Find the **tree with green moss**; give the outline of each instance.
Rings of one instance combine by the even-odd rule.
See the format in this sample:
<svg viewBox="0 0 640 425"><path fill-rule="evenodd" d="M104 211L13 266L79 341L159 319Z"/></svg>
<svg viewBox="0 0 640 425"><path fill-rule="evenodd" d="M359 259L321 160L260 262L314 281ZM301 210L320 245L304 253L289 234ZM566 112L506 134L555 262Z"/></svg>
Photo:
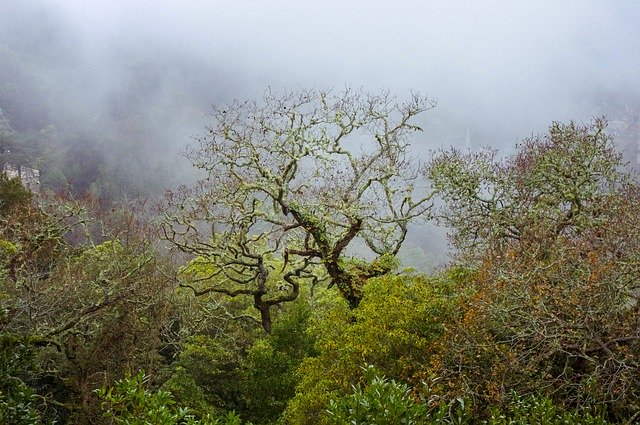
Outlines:
<svg viewBox="0 0 640 425"><path fill-rule="evenodd" d="M347 89L339 93L309 90L280 94L267 91L262 102L238 101L214 109L207 132L186 155L195 167L203 171L204 177L195 186L168 193L165 207L164 236L180 250L200 257L214 265L214 275L206 287L193 287L196 294L217 292L232 296L243 295L253 297L255 308L260 311L263 328L268 332L271 327L270 308L297 298L302 282L316 283L321 269L331 285L337 288L353 309L362 299L362 287L368 279L391 272L396 264L395 258L406 236L409 222L426 216L431 206L429 193L422 187L418 161L409 150L409 136L420 129L415 122L418 115L434 106L434 102L415 94L403 103L387 92L372 96L359 90ZM266 264L274 256L282 260L282 285L274 290L266 285L272 269ZM373 261L351 261L349 249L362 240Z"/></svg>

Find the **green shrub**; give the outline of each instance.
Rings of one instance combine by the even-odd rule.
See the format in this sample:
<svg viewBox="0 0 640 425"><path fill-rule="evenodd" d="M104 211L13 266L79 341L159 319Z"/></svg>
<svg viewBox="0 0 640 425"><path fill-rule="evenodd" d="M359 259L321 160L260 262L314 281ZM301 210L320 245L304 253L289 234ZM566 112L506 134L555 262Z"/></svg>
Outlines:
<svg viewBox="0 0 640 425"><path fill-rule="evenodd" d="M506 410L492 409L491 416L488 422L484 422L488 425L525 425L534 424L557 425L607 425L603 413L589 407L585 407L577 410L560 412L551 400L545 397L537 396L530 396L522 398L514 394L513 401Z"/></svg>
<svg viewBox="0 0 640 425"><path fill-rule="evenodd" d="M23 375L33 369L33 354L30 348L9 335L0 335L0 422L4 425L35 425L41 423L39 414L35 405L37 397L29 386L23 380Z"/></svg>
<svg viewBox="0 0 640 425"><path fill-rule="evenodd" d="M469 411L466 404L463 400L457 400L450 405L442 403L433 407L427 403L424 396L417 400L411 395L411 389L408 385L384 378L377 375L373 366L368 366L365 370L365 375L368 383L364 388L359 384L354 385L352 394L329 402L325 422L329 425L336 425L349 424L358 425L362 424L397 425L403 424L410 425L464 424L469 422Z"/></svg>
<svg viewBox="0 0 640 425"><path fill-rule="evenodd" d="M400 276L388 276L372 279L365 285L363 300L355 310L349 310L345 302L329 293L324 294L327 299L319 300L314 309L309 332L317 338L316 348L318 355L305 358L298 369L299 379L294 398L288 403L285 415L289 423L300 424L318 422L324 414L328 402L351 392L353 384L364 383L361 365L372 364L387 377L418 387L434 378L428 374L431 357L438 347L447 322L457 309L451 289L451 279L447 276L432 278L421 276L404 275Z"/></svg>
<svg viewBox="0 0 640 425"><path fill-rule="evenodd" d="M160 390L153 392L145 388L147 384L147 377L141 372L134 377L130 376L116 382L115 387L96 389L99 398L103 400L101 405L104 412L104 417L119 425L219 425L241 425L240 419L235 413L231 412L222 417L214 418L211 415L198 419L192 414L188 408L179 406L170 392Z"/></svg>
<svg viewBox="0 0 640 425"><path fill-rule="evenodd" d="M404 424L411 425L442 425L465 424L504 425L528 425L532 424L557 425L608 425L603 412L590 407L583 407L577 410L561 411L549 398L538 396L520 397L514 393L512 402L505 409L491 408L488 421L473 417L468 404L462 398L451 402L434 402L438 397L428 397L423 393L417 398L412 395L411 389L408 385L384 378L376 374L374 367L369 366L364 370L368 384L363 388L361 384L354 385L352 394L330 401L323 422L329 425L340 425L344 424L361 425L367 424L388 425Z"/></svg>
<svg viewBox="0 0 640 425"><path fill-rule="evenodd" d="M240 384L242 380L240 369L241 358L239 352L225 345L224 341L216 339L203 335L196 335L188 338L182 345L180 354L177 361L172 365L172 375L162 386L163 390L169 391L186 406L191 410L200 415L236 410L238 411L242 408L241 401Z"/></svg>
<svg viewBox="0 0 640 425"><path fill-rule="evenodd" d="M243 399L246 404L246 416L256 423L273 423L281 415L289 400L293 398L299 377L296 371L303 359L314 354L314 344L315 338L307 332L308 320L310 316L309 306L305 303L299 301L288 305L287 311L283 312L274 323L272 333L266 337L258 341L249 349L243 373L243 383L242 387Z"/></svg>

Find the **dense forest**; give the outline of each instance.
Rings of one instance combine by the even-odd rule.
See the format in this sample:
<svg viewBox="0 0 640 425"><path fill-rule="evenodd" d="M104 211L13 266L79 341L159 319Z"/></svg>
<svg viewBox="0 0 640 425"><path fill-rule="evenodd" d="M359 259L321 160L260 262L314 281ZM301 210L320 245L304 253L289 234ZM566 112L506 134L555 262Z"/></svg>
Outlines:
<svg viewBox="0 0 640 425"><path fill-rule="evenodd" d="M534 125L518 116L489 120L500 96L487 92L481 102L452 106L424 94L360 86L288 83L282 90L245 77L239 69L256 65L251 58L232 65L233 55L210 58L186 47L172 26L166 38L146 27L114 38L92 39L48 1L0 1L0 237L0 424L492 424L640 424L640 98L635 88L613 84L626 75L621 66L606 84L579 86L588 80L577 79L567 103L543 105L561 120L545 122L546 130L530 133ZM36 187L9 172L22 166L39 172ZM526 104L524 116L539 113L534 96L512 102ZM557 111L577 102L572 121ZM614 60L596 47L588 53ZM490 81L478 71L479 85ZM216 50L204 41L199 48Z"/></svg>
<svg viewBox="0 0 640 425"><path fill-rule="evenodd" d="M387 92L373 95L351 88L339 93L318 91L267 92L261 102L232 102L214 109L207 132L185 155L204 178L169 192L157 206L130 202L124 206L66 192L30 193L17 178L0 180L2 284L0 415L4 424L48 423L360 423L634 423L638 418L640 337L638 291L640 268L640 188L637 175L626 167L607 132L607 121L599 118L588 125L553 123L547 132L523 140L510 157L499 157L495 151L440 150L422 163L411 153L409 139L419 130L414 119L435 105L417 94L403 103ZM413 222L435 221L449 228L456 255L450 265L426 274L405 266L396 256Z"/></svg>

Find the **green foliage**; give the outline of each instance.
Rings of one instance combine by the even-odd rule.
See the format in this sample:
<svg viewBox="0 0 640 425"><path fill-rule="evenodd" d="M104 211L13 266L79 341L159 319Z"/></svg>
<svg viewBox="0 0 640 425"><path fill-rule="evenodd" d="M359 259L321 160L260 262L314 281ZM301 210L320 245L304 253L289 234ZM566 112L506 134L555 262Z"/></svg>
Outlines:
<svg viewBox="0 0 640 425"><path fill-rule="evenodd" d="M161 390L153 392L147 389L148 383L148 377L141 372L134 376L129 376L116 382L114 387L109 388L105 386L95 391L102 401L101 405L104 412L103 416L120 425L220 425L240 425L241 421L237 415L230 413L223 417L215 418L209 415L198 419L187 408L179 406L170 392Z"/></svg>
<svg viewBox="0 0 640 425"><path fill-rule="evenodd" d="M21 342L12 335L0 335L0 423L7 425L36 425L41 423L36 404L37 397L32 390L24 381L24 377L31 372L34 367L32 348Z"/></svg>
<svg viewBox="0 0 640 425"><path fill-rule="evenodd" d="M263 339L257 341L248 351L243 373L243 399L246 404L246 415L255 423L274 423L285 408L287 403L294 395L295 388L299 379L297 368L303 359L314 354L314 346L315 338L307 332L308 322L311 312L307 304L299 301L289 306L288 310L280 315L275 323L272 333Z"/></svg>
<svg viewBox="0 0 640 425"><path fill-rule="evenodd" d="M231 346L224 345L223 340L218 340L205 335L195 335L190 337L183 343L178 359L172 366L172 376L163 384L162 388L171 392L188 407L193 411L199 414L204 414L225 411L239 410L241 406L240 384L242 380L240 369L240 353Z"/></svg>
<svg viewBox="0 0 640 425"><path fill-rule="evenodd" d="M5 259L15 255L19 252L18 247L13 243L7 240L0 240L0 258Z"/></svg>
<svg viewBox="0 0 640 425"><path fill-rule="evenodd" d="M104 387L96 391L97 395L104 400L101 404L106 418L111 418L118 424L145 424L150 423L167 425L179 423L186 419L188 410L175 407L175 402L169 392L163 391L151 392L145 388L148 377L140 373L134 377L129 377L117 381L114 387L110 388Z"/></svg>
<svg viewBox="0 0 640 425"><path fill-rule="evenodd" d="M405 384L398 383L394 380L389 381L378 376L368 377L369 381L364 391L359 383L353 386L353 393L337 400L331 400L327 409L327 423L337 425L349 423L356 424L414 424L421 423L427 415L427 405L415 403L411 395L411 389ZM367 375L371 374L370 367L367 371Z"/></svg>
<svg viewBox="0 0 640 425"><path fill-rule="evenodd" d="M426 388L416 397L409 386L377 375L374 366L368 366L365 370L367 385L363 388L361 384L353 385L353 393L329 402L324 423L331 425L354 424L377 424L381 425L410 424L421 425L481 423L487 425L525 425L534 424L557 425L607 425L603 412L589 407L584 407L574 410L560 411L549 398L537 396L520 397L514 393L512 401L503 409L492 408L488 419L484 420L474 417L469 405L463 398L448 402L440 400L435 396L428 397Z"/></svg>
<svg viewBox="0 0 640 425"><path fill-rule="evenodd" d="M171 365L171 376L161 387L169 391L185 406L200 416L234 410L253 422L264 423L275 421L293 394L297 379L296 369L302 359L313 352L313 338L305 332L310 311L306 304L298 301L280 312L271 334L256 340L254 335L246 333L237 326L227 326L224 333L215 338L206 335L207 327L184 339L177 361ZM209 309L205 304L197 304L197 308ZM233 325L235 321L227 319Z"/></svg>
<svg viewBox="0 0 640 425"><path fill-rule="evenodd" d="M496 408L492 409L490 420L483 422L489 425L527 425L531 424L560 425L605 425L609 423L604 419L604 414L588 407L568 411L560 412L551 400L545 397L536 396L520 397L514 393L512 402L506 409L502 410Z"/></svg>
<svg viewBox="0 0 640 425"><path fill-rule="evenodd" d="M398 425L403 424L410 425L467 424L469 413L463 400L457 401L455 406L440 405L435 408L429 406L423 398L416 400L412 394L412 390L408 385L384 378L377 375L373 366L369 366L363 370L368 384L363 389L360 383L354 385L352 393L336 400L332 399L329 403L324 423L331 425L351 424L356 425L374 424L385 425Z"/></svg>
<svg viewBox="0 0 640 425"><path fill-rule="evenodd" d="M214 415L218 413L215 405L216 399L215 394L210 393L207 388L199 385L197 376L194 376L193 371L180 365L171 365L171 377L161 386L162 390L170 392L180 403L195 415L202 417L209 415ZM201 372L206 373L206 370Z"/></svg>
<svg viewBox="0 0 640 425"><path fill-rule="evenodd" d="M0 283L0 333L14 336L22 341L32 341L36 367L29 382L39 401L38 408L43 418L77 424L96 423L99 414L96 400L91 390L120 376L129 370L145 369L155 373L164 360L159 350L166 345L166 318L172 313L168 298L172 293L167 266L160 263L152 248L132 232L96 246L91 243L91 235L97 233L99 223L91 219L84 206L69 200L42 198L42 205L31 205L27 208L12 211L11 215L0 228L0 258L3 268Z"/></svg>
<svg viewBox="0 0 640 425"><path fill-rule="evenodd" d="M352 386L363 381L361 364L371 364L391 379L413 383L416 387L432 378L427 372L431 354L435 351L445 330L445 324L456 312L456 306L451 289L451 285L446 276L431 279L420 276L389 276L372 279L365 287L364 297L359 307L351 312L345 304L334 298L322 301L317 305L310 328L310 333L317 338L318 356L306 358L302 363L299 370L301 377L295 396L288 405L285 415L291 423L301 423L320 420L330 399L339 397L351 391Z"/></svg>
<svg viewBox="0 0 640 425"><path fill-rule="evenodd" d="M0 239L0 279L4 278L7 271L6 268L10 265L10 261L18 254L19 250L19 246L12 242L4 239ZM0 290L0 301L1 303L4 294Z"/></svg>
<svg viewBox="0 0 640 425"><path fill-rule="evenodd" d="M17 177L13 178L8 178L4 172L0 172L0 217L6 216L14 208L28 205L32 196L31 192L22 185L20 178Z"/></svg>

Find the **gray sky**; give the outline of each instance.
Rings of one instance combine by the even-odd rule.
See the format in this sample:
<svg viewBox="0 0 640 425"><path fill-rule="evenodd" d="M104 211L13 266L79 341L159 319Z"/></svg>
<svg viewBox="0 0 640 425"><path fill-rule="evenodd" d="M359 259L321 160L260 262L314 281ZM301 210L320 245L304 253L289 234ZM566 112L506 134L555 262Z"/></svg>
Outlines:
<svg viewBox="0 0 640 425"><path fill-rule="evenodd" d="M205 112L209 105L230 97L258 97L268 85L275 88L363 86L372 92L387 87L400 96L413 89L438 100L438 109L432 116L472 128L472 135L498 132L512 144L516 139L544 129L552 120L583 119L601 111L593 107L606 96L622 104L640 97L640 2L636 0L454 1L321 1L89 0L34 0L20 4L41 4L59 19L76 40L77 57L65 63L56 83L87 111L103 97L112 99L113 86L126 84L126 63L138 61L145 51L155 59L166 55L169 61L193 62L202 71L188 71L212 76L204 84L194 77L198 99L195 107ZM162 104L165 93L187 92L168 76L163 87L154 91L147 102ZM23 24L19 31L29 31ZM465 135L452 135L457 140Z"/></svg>
<svg viewBox="0 0 640 425"><path fill-rule="evenodd" d="M85 34L85 47L99 51L102 43L115 41L133 45L156 43L178 49L213 65L230 76L236 85L228 90L236 97L257 96L268 84L276 87L361 85L373 90L386 86L399 94L413 89L437 98L441 110L459 114L461 119L470 121L507 120L521 131L541 130L553 119L584 118L590 94L601 90L638 95L640 87L640 2L634 0L518 1L302 1L106 0L48 0Z"/></svg>

